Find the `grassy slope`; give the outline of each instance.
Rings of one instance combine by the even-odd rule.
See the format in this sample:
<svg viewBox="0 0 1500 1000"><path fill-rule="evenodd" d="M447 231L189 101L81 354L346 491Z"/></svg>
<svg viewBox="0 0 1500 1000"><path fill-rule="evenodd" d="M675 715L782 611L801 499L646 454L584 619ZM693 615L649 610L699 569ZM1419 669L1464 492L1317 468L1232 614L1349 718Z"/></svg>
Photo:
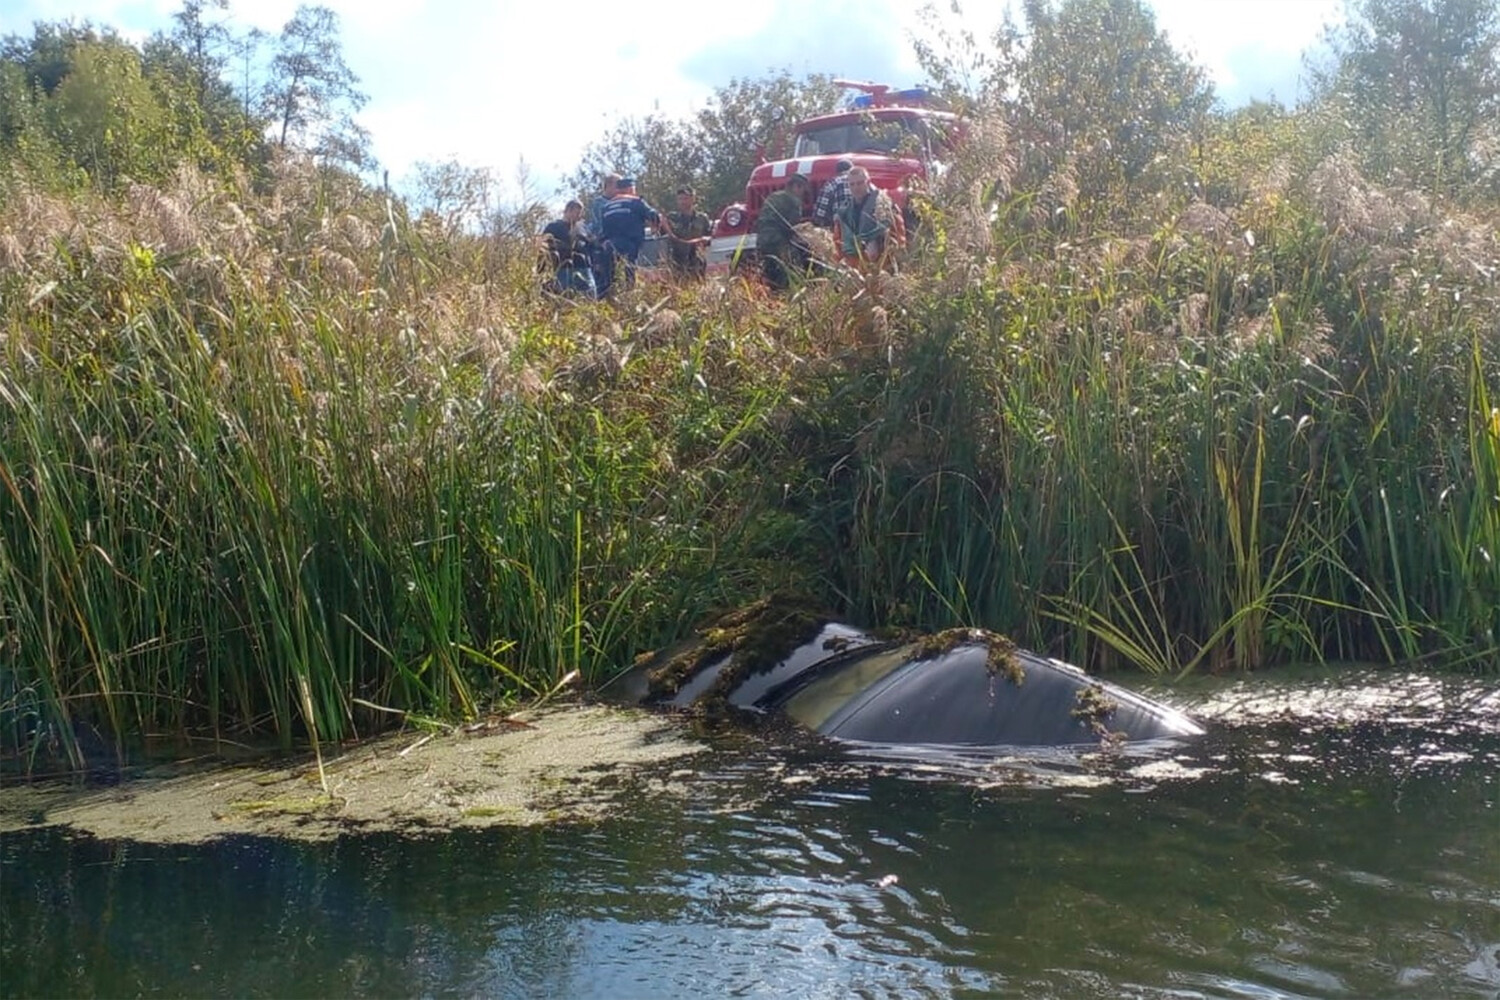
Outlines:
<svg viewBox="0 0 1500 1000"><path fill-rule="evenodd" d="M1302 172L1270 171L1213 205L1138 194L1105 208L1058 187L1008 194L988 217L969 192L947 192L901 277L814 285L782 302L745 286L642 290L612 306L562 305L537 291L529 243L449 234L338 180L289 163L267 197L185 176L171 191L137 188L118 201L49 197L13 181L0 202L0 528L0 742L8 751L79 750L70 735L302 734L338 737L384 725L402 713L473 714L487 699L546 691L574 669L597 681L717 608L779 588L800 588L867 623L982 624L1097 668L1124 663L1159 672L1353 657L1494 664L1500 500L1495 226L1370 186L1335 159Z"/></svg>

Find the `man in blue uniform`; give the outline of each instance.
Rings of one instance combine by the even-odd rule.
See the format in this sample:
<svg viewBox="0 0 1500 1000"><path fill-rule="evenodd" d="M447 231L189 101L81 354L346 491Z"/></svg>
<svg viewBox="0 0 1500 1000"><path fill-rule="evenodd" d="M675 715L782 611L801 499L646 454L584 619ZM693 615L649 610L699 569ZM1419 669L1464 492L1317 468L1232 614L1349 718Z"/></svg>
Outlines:
<svg viewBox="0 0 1500 1000"><path fill-rule="evenodd" d="M602 177L600 191L590 203L585 221L588 237L596 242L601 239L602 215L604 209L615 195L620 177L619 173L611 172Z"/></svg>
<svg viewBox="0 0 1500 1000"><path fill-rule="evenodd" d="M622 271L626 288L633 286L636 261L646 237L646 228L648 224L661 229L665 228L661 215L635 193L635 183L632 177L622 177L617 184L615 196L604 206L601 218L601 233L610 263L602 276L603 280L598 290L601 298L612 288L617 271Z"/></svg>

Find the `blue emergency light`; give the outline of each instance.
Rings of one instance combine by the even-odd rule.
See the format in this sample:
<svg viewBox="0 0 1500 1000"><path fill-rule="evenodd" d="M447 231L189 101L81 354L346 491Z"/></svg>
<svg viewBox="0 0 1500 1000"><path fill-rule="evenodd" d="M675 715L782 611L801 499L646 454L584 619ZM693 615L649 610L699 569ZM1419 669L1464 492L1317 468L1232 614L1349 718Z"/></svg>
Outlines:
<svg viewBox="0 0 1500 1000"><path fill-rule="evenodd" d="M879 94L859 94L850 100L849 107L853 109L862 109L895 105L923 106L933 101L933 94L925 88L918 87L895 91L889 91Z"/></svg>

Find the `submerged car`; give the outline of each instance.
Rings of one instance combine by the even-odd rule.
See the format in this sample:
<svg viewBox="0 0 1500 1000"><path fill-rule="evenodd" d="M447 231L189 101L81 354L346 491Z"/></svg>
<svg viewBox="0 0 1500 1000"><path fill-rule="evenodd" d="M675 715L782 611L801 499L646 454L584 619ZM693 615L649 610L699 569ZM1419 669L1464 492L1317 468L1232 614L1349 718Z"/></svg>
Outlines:
<svg viewBox="0 0 1500 1000"><path fill-rule="evenodd" d="M983 747L1040 747L1198 736L1205 730L1181 712L1119 686L1091 677L1079 668L1020 649L1004 636L978 629L955 629L928 635L887 637L771 600L725 617L679 647L646 657L610 686L615 695L633 703L749 716L782 716L826 737L848 742L910 746Z"/></svg>

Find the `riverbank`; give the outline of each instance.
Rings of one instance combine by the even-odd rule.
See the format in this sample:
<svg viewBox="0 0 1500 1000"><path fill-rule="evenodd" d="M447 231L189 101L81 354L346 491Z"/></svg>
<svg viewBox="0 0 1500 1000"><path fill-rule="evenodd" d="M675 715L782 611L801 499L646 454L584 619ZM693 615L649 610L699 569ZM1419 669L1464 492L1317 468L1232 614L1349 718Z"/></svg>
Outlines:
<svg viewBox="0 0 1500 1000"><path fill-rule="evenodd" d="M1380 662L1496 669L1500 655L1500 463L1497 247L1493 217L1380 186L1337 157L1313 156L1295 170L1245 163L1243 194L1210 204L1174 186L1159 193L935 190L931 238L908 250L901 274L822 278L783 298L741 279L631 292L610 303L563 303L539 290L529 236L446 232L400 214L382 193L304 161L286 161L262 191L191 173L150 197L43 193L13 179L0 215L15 266L0 271L0 657L0 755L29 761L50 750L82 769L93 746L131 745L156 734L334 742L411 717L469 720L487 704L541 698L574 673L597 685L721 611L782 591L802 593L859 627L984 627L1093 672L1222 673L1309 662Z"/></svg>

